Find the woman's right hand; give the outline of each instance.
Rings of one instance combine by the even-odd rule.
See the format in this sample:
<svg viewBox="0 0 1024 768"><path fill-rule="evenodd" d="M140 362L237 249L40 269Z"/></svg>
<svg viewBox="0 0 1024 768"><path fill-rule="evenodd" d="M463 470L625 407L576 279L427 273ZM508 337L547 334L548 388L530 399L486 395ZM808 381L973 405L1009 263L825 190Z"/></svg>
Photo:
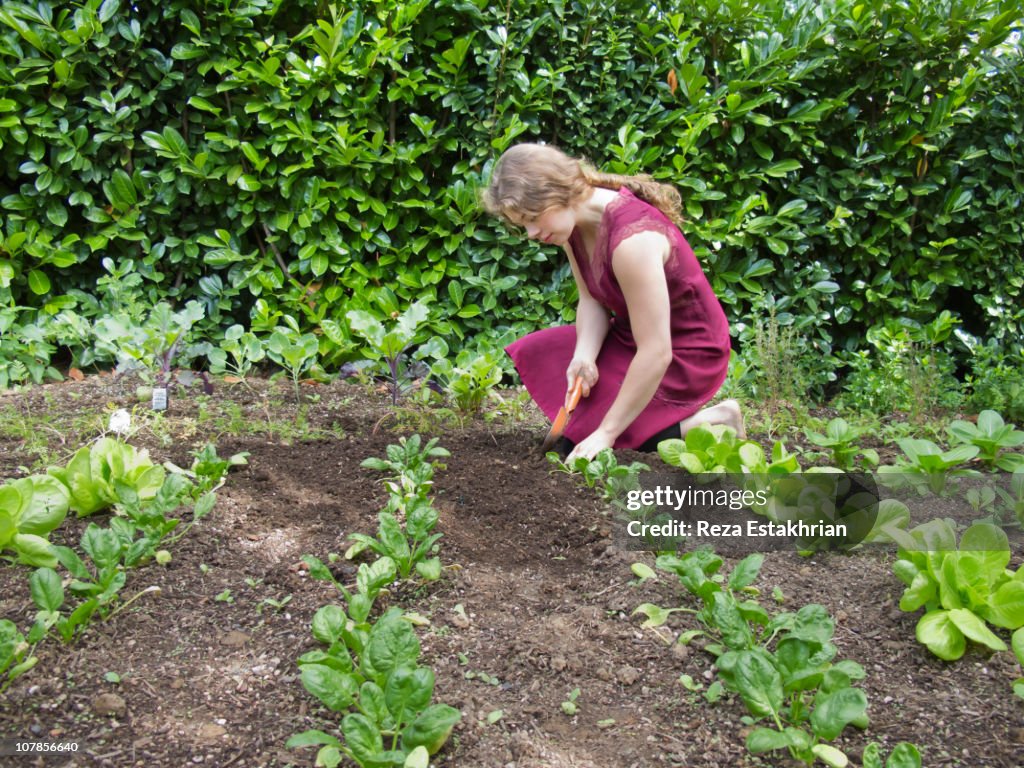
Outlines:
<svg viewBox="0 0 1024 768"><path fill-rule="evenodd" d="M599 375L597 367L595 362L591 360L578 358L573 358L569 365L566 373L567 383L567 391L571 389L577 377L582 378L582 397L588 397L592 387L596 385Z"/></svg>

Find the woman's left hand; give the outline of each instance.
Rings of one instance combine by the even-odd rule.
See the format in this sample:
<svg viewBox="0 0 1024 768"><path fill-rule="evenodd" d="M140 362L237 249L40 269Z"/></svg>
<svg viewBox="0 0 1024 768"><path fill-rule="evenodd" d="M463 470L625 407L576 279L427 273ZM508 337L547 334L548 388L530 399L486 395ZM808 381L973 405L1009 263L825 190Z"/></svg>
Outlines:
<svg viewBox="0 0 1024 768"><path fill-rule="evenodd" d="M576 445L567 458L565 463L570 463L578 458L585 458L592 461L598 453L606 448L611 448L615 440L602 431L597 430Z"/></svg>

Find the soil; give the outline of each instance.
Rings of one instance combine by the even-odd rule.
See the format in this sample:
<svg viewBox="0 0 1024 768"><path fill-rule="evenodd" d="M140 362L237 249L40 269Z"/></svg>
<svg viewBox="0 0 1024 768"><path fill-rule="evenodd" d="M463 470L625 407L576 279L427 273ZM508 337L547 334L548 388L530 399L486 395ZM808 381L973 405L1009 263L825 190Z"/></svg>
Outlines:
<svg viewBox="0 0 1024 768"><path fill-rule="evenodd" d="M743 746L750 727L742 701L729 694L712 705L678 681L686 673L706 687L714 678L713 659L698 646L670 645L664 637L694 628L692 616L677 612L662 633L641 627L640 603L692 607L692 601L667 574L640 584L629 568L634 561L654 565L653 554L619 549L609 506L575 477L557 472L536 451L545 422L510 393L505 412L460 422L439 412L392 408L387 395L368 386L341 382L302 388L300 410L285 382L221 385L212 397L175 396L165 415L136 406L133 445L147 448L154 459L188 466L191 452L213 440L221 456L248 451L248 465L232 470L212 512L171 548L172 561L132 570L123 595L159 586L108 621L95 623L72 645L49 639L37 648L38 666L10 686L0 701L0 738L78 742L79 752L67 757L0 757L0 765L177 768L188 766L313 766L315 749L286 749L288 737L311 728L337 733L338 719L303 689L295 659L318 646L308 629L315 610L336 598L331 585L311 579L301 557L345 552L350 532L373 533L386 495L378 473L359 465L414 429L436 436L451 453L435 482L444 575L437 583L399 585L383 600L423 615L421 663L436 670L435 700L459 708L463 717L435 765L523 768L789 766L781 752L755 758ZM903 587L892 573L893 552L877 550L843 553L768 552L757 585L769 610L795 610L808 603L822 603L836 620L838 656L863 665L871 725L865 732L848 727L836 743L858 764L866 744L879 742L885 755L901 740L918 744L926 766L1009 768L1024 764L1024 705L1010 690L1020 670L1011 653L986 654L974 647L956 664L939 661L914 639L917 617L896 607ZM0 395L0 413L27 426L0 436L0 478L18 477L62 460L100 432L114 407L131 407L135 389L106 375ZM24 567L0 568L0 613L26 631L34 619ZM89 520L69 519L50 539L74 544ZM670 471L652 455L619 452L619 464L639 459L660 471ZM575 690L577 711L570 717L561 707ZM341 560L339 573L349 578L355 567ZM779 587L781 608L769 597Z"/></svg>

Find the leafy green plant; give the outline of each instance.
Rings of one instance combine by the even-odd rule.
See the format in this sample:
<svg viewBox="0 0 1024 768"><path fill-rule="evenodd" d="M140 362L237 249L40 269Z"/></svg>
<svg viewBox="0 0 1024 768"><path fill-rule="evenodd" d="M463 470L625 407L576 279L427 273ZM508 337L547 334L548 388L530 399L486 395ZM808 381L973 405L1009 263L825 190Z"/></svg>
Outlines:
<svg viewBox="0 0 1024 768"><path fill-rule="evenodd" d="M190 301L181 309L175 312L167 302L157 303L142 322L123 312L105 315L96 322L93 330L97 352L116 360L118 373L136 373L146 384L164 386L170 384L176 368L187 367L194 358L208 351L208 344L190 345L189 341L193 328L205 315L199 301ZM190 376L179 376L179 383L191 384L194 379Z"/></svg>
<svg viewBox="0 0 1024 768"><path fill-rule="evenodd" d="M784 613L771 617L754 597L759 593L753 586L763 562L763 555L755 553L738 562L727 578L718 574L724 560L710 550L696 550L680 556L664 555L657 558L657 568L676 574L687 591L702 602L699 609L662 609L646 604L637 609L650 616L644 626L659 626L676 610L694 614L704 629L686 631L677 642L688 642L703 634L710 640L703 648L716 656L719 676L726 689L739 695L755 719L769 718L773 727L755 727L747 737L747 749L756 754L786 749L794 758L811 765L817 758L831 766L847 766L848 760L840 750L824 742L835 740L848 725L867 728L867 699L863 692L852 684L865 676L862 666L848 660L833 662L837 651L832 641L835 624L822 605L806 605L794 613Z"/></svg>
<svg viewBox="0 0 1024 768"><path fill-rule="evenodd" d="M208 357L211 374L228 374L238 379L244 384L255 365L266 358L266 350L262 341L254 334L237 323L227 328L219 345L209 350Z"/></svg>
<svg viewBox="0 0 1024 768"><path fill-rule="evenodd" d="M18 562L34 566L56 566L56 559L52 552L47 536L62 523L69 509L69 498L66 486L54 477L43 475L33 475L4 483L0 488L0 551L10 549L14 551Z"/></svg>
<svg viewBox="0 0 1024 768"><path fill-rule="evenodd" d="M1024 431L1019 430L1012 424L1006 424L1003 419L996 411L984 410L978 416L976 424L962 420L953 421L948 427L948 431L953 440L964 445L971 445L978 448L977 457L990 468L1012 472L1019 467L1024 466L1024 455L1005 452L1009 450L1024 445Z"/></svg>
<svg viewBox="0 0 1024 768"><path fill-rule="evenodd" d="M931 441L924 439L904 438L896 442L905 454L905 459L895 465L883 465L878 468L881 482L900 484L904 480L913 481L916 476L922 478L924 486L933 494L942 495L946 490L949 479L976 475L977 471L961 467L961 465L978 455L980 449L973 445L961 445L946 451Z"/></svg>
<svg viewBox="0 0 1024 768"><path fill-rule="evenodd" d="M362 466L391 473L385 481L389 491L389 501L378 517L379 523L376 537L355 533L349 536L353 543L345 554L350 560L368 549L394 560L401 578L408 578L414 569L423 579L436 580L442 575L440 559L428 557L442 535L431 533L438 520L438 513L428 495L433 483L434 469L445 466L434 459L450 456L448 451L436 445L438 439L434 438L423 444L419 435L414 435L386 447L386 459L370 458L363 462Z"/></svg>
<svg viewBox="0 0 1024 768"><path fill-rule="evenodd" d="M474 414L480 411L489 398L493 396L495 387L501 382L504 372L501 364L502 352L491 350L480 351L462 350L456 358L454 364L448 358L443 358L431 365L431 374L441 381L442 387L452 400L459 411L465 414Z"/></svg>
<svg viewBox="0 0 1024 768"><path fill-rule="evenodd" d="M422 478L419 482L419 487L424 487L431 480L436 469L443 469L445 465L436 460L450 457L450 452L438 445L439 438L432 438L424 443L420 435L414 434L408 437L402 436L397 443L386 446L384 458L368 458L362 462L360 466L388 473L386 480L399 480L403 475Z"/></svg>
<svg viewBox="0 0 1024 768"><path fill-rule="evenodd" d="M49 362L57 349L46 336L41 328L33 324L22 325L19 321L19 314L25 313L26 318L31 316L27 307L6 307L0 306L0 390L25 382L40 383L47 379L61 380L62 376ZM4 249L0 245L0 253Z"/></svg>
<svg viewBox="0 0 1024 768"><path fill-rule="evenodd" d="M883 765L881 747L873 741L864 750L862 757L862 768L922 768L922 758L916 745L908 742L901 742L895 746Z"/></svg>
<svg viewBox="0 0 1024 768"><path fill-rule="evenodd" d="M1018 467L1012 474L1009 480L1008 489L1004 489L997 486L995 490L1006 506L1007 512L1016 519L1018 524L1024 527L1024 468Z"/></svg>
<svg viewBox="0 0 1024 768"><path fill-rule="evenodd" d="M430 314L426 302L413 302L404 312L392 314L393 324L388 329L377 316L366 310L351 310L346 314L353 333L366 341L366 346L362 351L367 358L385 363L388 373L388 383L393 405L397 405L400 394L409 386L408 364L405 357L406 350L416 342L422 333L422 329ZM419 357L443 358L448 352L448 346L441 337L434 336L417 353Z"/></svg>
<svg viewBox="0 0 1024 768"><path fill-rule="evenodd" d="M893 531L892 535L899 545L894 571L906 587L899 604L901 610L911 612L924 608L925 612L917 623L916 638L939 658L949 661L960 658L966 650L968 639L995 651L1005 650L1007 646L987 625L1013 630L1024 626L1024 566L1015 573L1008 570L1011 556L1007 535L999 528L989 523L975 523L964 532L957 547L956 532L952 520L931 520L907 532Z"/></svg>
<svg viewBox="0 0 1024 768"><path fill-rule="evenodd" d="M358 651L350 647L344 614L335 611L319 614L314 620L314 635L330 648L326 653L317 651L300 658L301 679L305 688L331 710L343 715L341 722L341 739L321 731L311 730L292 736L287 743L288 748L319 746L317 763L333 768L347 758L364 767L410 765L410 761L423 761L422 752L433 755L441 749L461 717L459 711L445 704L432 704L435 676L431 669L419 666L420 644L411 625L399 608L391 608L372 625Z"/></svg>
<svg viewBox="0 0 1024 768"><path fill-rule="evenodd" d="M832 463L838 468L845 471L853 470L857 464L857 457L860 456L860 464L864 467L876 467L879 462L878 452L873 449L863 449L855 444L867 430L853 427L844 419L837 417L827 423L824 434L805 428L805 434L808 440L815 445L829 450Z"/></svg>
<svg viewBox="0 0 1024 768"><path fill-rule="evenodd" d="M267 356L284 370L291 379L296 403L300 403L299 381L316 363L319 344L316 336L311 333L302 333L296 320L290 316L283 317L284 325L275 328L266 342L265 347Z"/></svg>
<svg viewBox="0 0 1024 768"><path fill-rule="evenodd" d="M87 516L117 504L119 487L132 489L142 500L153 498L164 483L165 470L151 461L147 450L137 450L128 444L112 438L104 437L76 452L66 466L49 468L48 473L68 488L70 509L76 512L79 517Z"/></svg>
<svg viewBox="0 0 1024 768"><path fill-rule="evenodd" d="M760 446L752 441L740 439L733 428L723 425L701 425L688 431L685 437L662 441L658 446L658 454L667 465L680 467L690 474L742 474L745 467L764 461L764 454Z"/></svg>
<svg viewBox="0 0 1024 768"><path fill-rule="evenodd" d="M14 680L31 670L38 662L38 658L32 654L32 646L21 633L13 622L6 618L0 620L0 677L4 681L0 685L0 693L4 692Z"/></svg>
<svg viewBox="0 0 1024 768"><path fill-rule="evenodd" d="M563 463L556 452L548 452L547 459L563 471L579 475L587 487L598 491L603 500L611 502L622 502L627 492L638 487L639 472L650 471L650 466L637 460L627 465L619 465L613 450L609 448L601 451L591 460L581 457L575 459L570 463Z"/></svg>
<svg viewBox="0 0 1024 768"><path fill-rule="evenodd" d="M1024 668L1024 627L1014 632L1012 638L1011 645L1019 665ZM1013 691L1019 698L1024 699L1024 676L1015 680L1013 684ZM2 662L0 662L0 671L2 671Z"/></svg>
<svg viewBox="0 0 1024 768"><path fill-rule="evenodd" d="M378 515L378 529L375 537L357 533L350 534L349 538L353 543L346 552L346 558L353 559L368 549L393 560L402 578L409 578L414 569L421 578L430 581L439 579L442 571L440 559L436 557L428 557L435 549L435 545L443 536L438 533L431 533L438 520L438 512L428 499L415 497L409 501L404 501L399 508L404 515L404 526L395 513L381 510Z"/></svg>

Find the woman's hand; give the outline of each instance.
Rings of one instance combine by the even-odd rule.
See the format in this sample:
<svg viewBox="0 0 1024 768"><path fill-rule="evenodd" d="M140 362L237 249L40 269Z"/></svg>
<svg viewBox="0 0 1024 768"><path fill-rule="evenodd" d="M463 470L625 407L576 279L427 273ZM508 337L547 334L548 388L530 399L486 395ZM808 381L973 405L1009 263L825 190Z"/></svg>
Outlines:
<svg viewBox="0 0 1024 768"><path fill-rule="evenodd" d="M566 372L567 386L567 391L571 389L574 384L577 377L582 378L582 397L588 397L593 386L595 386L599 377L597 366L593 360L578 358L573 358L569 365Z"/></svg>
<svg viewBox="0 0 1024 768"><path fill-rule="evenodd" d="M566 459L566 463L570 464L577 458L585 458L592 461L601 450L612 447L615 439L600 429L598 429L574 447L572 451Z"/></svg>

